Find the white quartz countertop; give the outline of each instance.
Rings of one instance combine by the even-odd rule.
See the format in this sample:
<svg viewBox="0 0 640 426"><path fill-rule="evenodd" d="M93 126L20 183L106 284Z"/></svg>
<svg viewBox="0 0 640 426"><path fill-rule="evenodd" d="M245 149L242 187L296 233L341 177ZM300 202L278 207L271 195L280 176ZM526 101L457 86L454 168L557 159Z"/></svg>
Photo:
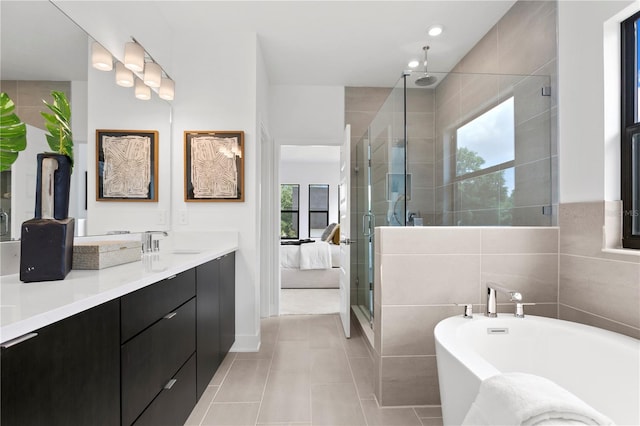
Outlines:
<svg viewBox="0 0 640 426"><path fill-rule="evenodd" d="M206 248L188 249L176 249L169 245L161 246L161 251L142 255L142 260L99 270L72 270L64 280L26 283L20 282L18 274L2 276L0 284L0 343L6 342L63 319L134 291L237 250L238 246L237 238L208 241Z"/></svg>

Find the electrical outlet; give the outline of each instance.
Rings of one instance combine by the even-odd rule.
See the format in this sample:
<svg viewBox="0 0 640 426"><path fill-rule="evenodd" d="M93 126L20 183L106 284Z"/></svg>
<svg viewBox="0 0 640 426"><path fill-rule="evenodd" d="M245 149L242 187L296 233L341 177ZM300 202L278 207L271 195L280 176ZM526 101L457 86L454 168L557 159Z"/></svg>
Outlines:
<svg viewBox="0 0 640 426"><path fill-rule="evenodd" d="M165 216L165 210L158 210L157 213L157 217L156 224L159 225L164 225L166 221Z"/></svg>
<svg viewBox="0 0 640 426"><path fill-rule="evenodd" d="M188 214L187 210L180 210L179 213L179 224L183 225L187 225L188 223Z"/></svg>

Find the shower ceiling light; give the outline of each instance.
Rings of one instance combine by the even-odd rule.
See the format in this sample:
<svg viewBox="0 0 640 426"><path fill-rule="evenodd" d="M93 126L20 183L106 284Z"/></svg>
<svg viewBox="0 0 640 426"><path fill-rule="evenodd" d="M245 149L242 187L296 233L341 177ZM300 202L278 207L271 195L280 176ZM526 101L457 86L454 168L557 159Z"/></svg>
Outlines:
<svg viewBox="0 0 640 426"><path fill-rule="evenodd" d="M427 30L429 36L435 37L440 35L443 31L443 27L440 25L434 25L430 27L429 26L428 32Z"/></svg>
<svg viewBox="0 0 640 426"><path fill-rule="evenodd" d="M97 42L93 42L91 55L92 65L96 69L104 71L108 71L112 70L113 66L113 60L110 52Z"/></svg>
<svg viewBox="0 0 640 426"><path fill-rule="evenodd" d="M408 67L413 68L415 68L419 66L420 62L417 60L413 59L408 63Z"/></svg>

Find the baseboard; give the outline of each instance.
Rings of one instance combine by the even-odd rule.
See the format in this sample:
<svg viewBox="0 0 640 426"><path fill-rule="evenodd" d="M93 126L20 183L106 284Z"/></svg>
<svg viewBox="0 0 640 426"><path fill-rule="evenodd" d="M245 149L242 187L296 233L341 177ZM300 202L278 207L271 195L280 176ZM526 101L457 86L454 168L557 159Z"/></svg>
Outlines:
<svg viewBox="0 0 640 426"><path fill-rule="evenodd" d="M260 335L236 335L235 341L230 350L230 352L258 352L261 344Z"/></svg>

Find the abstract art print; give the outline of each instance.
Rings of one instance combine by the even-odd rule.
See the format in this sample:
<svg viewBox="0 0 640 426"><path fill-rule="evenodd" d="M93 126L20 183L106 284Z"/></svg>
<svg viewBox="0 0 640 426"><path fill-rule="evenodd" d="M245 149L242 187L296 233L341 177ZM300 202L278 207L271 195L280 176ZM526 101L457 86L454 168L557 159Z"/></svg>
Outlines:
<svg viewBox="0 0 640 426"><path fill-rule="evenodd" d="M223 201L240 202L244 201L244 131L184 131L185 145L185 201Z"/></svg>
<svg viewBox="0 0 640 426"><path fill-rule="evenodd" d="M107 130L96 130L96 186L96 201L150 201L154 202L158 200L158 131Z"/></svg>

